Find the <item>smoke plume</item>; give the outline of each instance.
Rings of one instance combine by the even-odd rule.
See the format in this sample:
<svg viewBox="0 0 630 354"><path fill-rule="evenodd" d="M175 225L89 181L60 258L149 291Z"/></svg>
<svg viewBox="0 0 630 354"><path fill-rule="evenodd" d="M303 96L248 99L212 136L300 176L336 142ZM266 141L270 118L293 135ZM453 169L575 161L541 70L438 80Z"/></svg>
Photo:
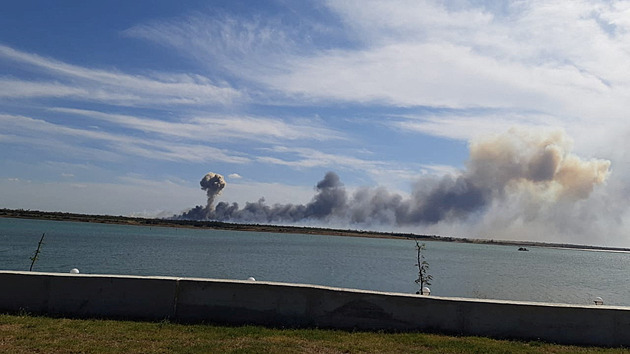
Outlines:
<svg viewBox="0 0 630 354"><path fill-rule="evenodd" d="M206 191L207 197L207 205L204 207L198 206L185 213L181 217L182 219L203 220L212 219L214 214L214 203L215 199L225 187L226 183L222 175L211 172L209 172L201 179L200 183L201 189Z"/></svg>
<svg viewBox="0 0 630 354"><path fill-rule="evenodd" d="M197 207L178 217L185 219L208 219L235 222L276 223L313 223L342 225L383 226L428 226L440 224L478 224L488 221L490 211L495 214L500 207L517 212L514 216L522 222L537 220L553 211L557 205L566 206L589 198L595 187L605 182L610 172L610 161L598 159L583 159L571 153L572 143L563 131L520 130L513 129L508 132L471 143L469 159L464 169L457 174L438 177L420 177L412 187L410 195L406 197L389 191L386 186L358 188L350 198L337 173L329 172L316 184L315 194L308 204L284 204L266 205L264 197L256 202L249 202L241 209L237 203L220 202L213 208L214 199L226 185L221 175L208 173L201 182L202 188L207 191L208 203L206 207Z"/></svg>

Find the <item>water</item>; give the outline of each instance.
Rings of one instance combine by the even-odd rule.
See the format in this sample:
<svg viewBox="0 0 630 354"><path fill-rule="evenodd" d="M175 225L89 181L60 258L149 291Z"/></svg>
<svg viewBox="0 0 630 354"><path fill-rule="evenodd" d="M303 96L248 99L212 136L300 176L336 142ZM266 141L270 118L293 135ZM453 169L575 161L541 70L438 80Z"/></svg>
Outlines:
<svg viewBox="0 0 630 354"><path fill-rule="evenodd" d="M247 279L250 275L259 280L300 283L383 291L413 293L418 289L414 281L417 277L415 242L411 240L266 233L137 226L0 218L0 270L27 270L42 233L46 233L40 257L33 270L66 273L72 268L79 268L82 273L172 276L232 279ZM434 277L431 287L432 295L582 304L591 304L595 296L601 296L607 305L630 306L630 283L627 274L630 264L630 254L532 247L529 252L518 252L514 246L468 244L426 241L426 259L430 265L429 273Z"/></svg>

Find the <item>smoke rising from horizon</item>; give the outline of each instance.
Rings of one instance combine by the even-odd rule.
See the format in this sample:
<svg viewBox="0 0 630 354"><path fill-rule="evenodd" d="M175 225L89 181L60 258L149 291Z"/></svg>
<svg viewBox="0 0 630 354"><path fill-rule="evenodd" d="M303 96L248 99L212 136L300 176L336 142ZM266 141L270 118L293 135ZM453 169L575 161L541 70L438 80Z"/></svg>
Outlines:
<svg viewBox="0 0 630 354"><path fill-rule="evenodd" d="M185 213L181 217L182 219L203 220L213 218L214 204L215 199L225 187L226 183L222 175L211 172L209 172L201 179L200 183L201 189L206 191L207 197L207 203L205 207L198 206Z"/></svg>
<svg viewBox="0 0 630 354"><path fill-rule="evenodd" d="M610 161L599 159L585 160L571 153L571 140L561 131L511 129L506 133L471 142L470 155L464 169L455 175L419 177L412 187L411 195L407 197L389 191L386 186L358 188L350 197L336 172L329 172L315 185L315 194L308 204L283 204L267 205L263 197L256 202L248 202L241 209L237 203L220 202L214 207L215 198L226 185L221 175L210 173L201 180L202 189L207 191L208 203L205 207L199 206L179 216L179 218L255 223L313 223L341 225L361 225L367 227L384 226L399 227L466 224L483 222L501 206L515 213L514 217L524 222L542 219L544 213L551 213L556 205L566 206L589 198L595 187L604 183L610 174Z"/></svg>

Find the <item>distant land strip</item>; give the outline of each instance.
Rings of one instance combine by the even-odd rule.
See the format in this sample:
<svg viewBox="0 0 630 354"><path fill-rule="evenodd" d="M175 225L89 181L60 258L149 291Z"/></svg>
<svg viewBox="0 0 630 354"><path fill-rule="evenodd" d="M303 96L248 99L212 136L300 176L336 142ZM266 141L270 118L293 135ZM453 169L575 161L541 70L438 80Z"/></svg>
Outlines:
<svg viewBox="0 0 630 354"><path fill-rule="evenodd" d="M0 209L0 217L9 218L37 219L43 220L81 222L128 225L137 226L152 226L207 229L280 233L312 234L321 235L403 239L426 240L432 241L517 246L565 248L583 250L622 252L630 252L630 248L596 246L539 242L464 238L433 235L422 235L410 233L384 232L361 230L349 230L304 226L292 226L257 224L245 224L231 223L207 220L180 220L103 215L98 215L18 209Z"/></svg>

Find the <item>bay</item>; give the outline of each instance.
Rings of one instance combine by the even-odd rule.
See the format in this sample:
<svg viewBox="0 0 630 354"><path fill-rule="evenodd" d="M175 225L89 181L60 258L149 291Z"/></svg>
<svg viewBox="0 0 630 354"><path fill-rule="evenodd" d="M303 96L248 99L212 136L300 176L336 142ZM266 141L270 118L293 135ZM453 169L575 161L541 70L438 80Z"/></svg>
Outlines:
<svg viewBox="0 0 630 354"><path fill-rule="evenodd" d="M68 273L75 266L83 273L100 274L195 277L244 280L251 276L258 280L310 284L391 292L414 293L419 289L414 282L417 276L415 241L406 239L391 239L295 234L161 227L152 227L22 219L0 218L0 270L28 270L41 233L46 233L40 256L33 269L37 271ZM430 265L429 273L434 277L431 287L432 295L443 296L581 304L592 304L595 297L601 296L607 305L630 306L630 282L627 276L630 263L630 253L531 247L529 252L520 252L512 246L427 241L425 255Z"/></svg>

